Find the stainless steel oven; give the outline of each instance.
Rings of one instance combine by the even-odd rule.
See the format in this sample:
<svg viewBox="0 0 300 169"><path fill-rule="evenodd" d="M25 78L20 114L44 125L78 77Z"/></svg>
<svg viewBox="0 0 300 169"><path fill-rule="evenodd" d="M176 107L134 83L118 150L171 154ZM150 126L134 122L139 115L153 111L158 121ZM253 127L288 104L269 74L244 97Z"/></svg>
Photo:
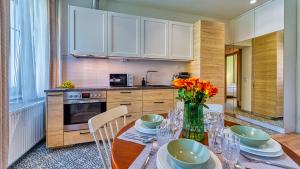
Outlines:
<svg viewBox="0 0 300 169"><path fill-rule="evenodd" d="M81 91L65 92L64 95L64 131L68 131L81 130L88 129L88 124L87 124L89 119L101 113L105 112L107 108L106 101L106 91L94 90L96 91Z"/></svg>

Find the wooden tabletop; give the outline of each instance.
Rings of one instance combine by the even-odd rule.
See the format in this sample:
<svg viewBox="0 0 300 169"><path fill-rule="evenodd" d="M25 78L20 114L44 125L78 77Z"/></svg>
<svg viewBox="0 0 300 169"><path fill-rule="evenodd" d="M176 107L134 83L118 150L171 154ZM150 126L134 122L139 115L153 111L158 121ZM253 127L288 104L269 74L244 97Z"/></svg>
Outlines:
<svg viewBox="0 0 300 169"><path fill-rule="evenodd" d="M114 140L112 144L112 168L115 169L128 169L144 148L144 146L139 144L134 143L118 139L117 137L126 131L134 125L134 122L131 122L120 130ZM291 157L299 166L300 164L300 158L296 151L290 147L283 144L279 138L283 138L276 135L275 135L271 137L273 138L279 142L282 146L285 153ZM227 121L225 121L225 126L231 126L236 125L238 124L233 122ZM208 145L208 142L207 133L205 133L205 139L201 142L205 145ZM297 143L298 145L298 140Z"/></svg>
<svg viewBox="0 0 300 169"><path fill-rule="evenodd" d="M126 131L134 125L134 122L131 122L120 130L114 140L112 144L112 168L115 169L128 169L140 153L141 153L145 146L131 142L126 141L118 139L117 137ZM207 145L208 145L208 142L207 133L205 133L205 138L202 142L202 144ZM236 123L225 121L225 126L229 126L236 125Z"/></svg>

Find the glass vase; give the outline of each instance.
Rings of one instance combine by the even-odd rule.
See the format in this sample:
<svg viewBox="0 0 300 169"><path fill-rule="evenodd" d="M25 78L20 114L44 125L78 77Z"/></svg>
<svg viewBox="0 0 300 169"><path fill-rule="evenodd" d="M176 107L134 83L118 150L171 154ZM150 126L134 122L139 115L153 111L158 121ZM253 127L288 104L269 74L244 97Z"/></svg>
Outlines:
<svg viewBox="0 0 300 169"><path fill-rule="evenodd" d="M182 133L184 138L190 139L198 141L202 141L204 138L204 120L203 109L203 105L202 105L195 103L186 103L185 106L183 121L183 129Z"/></svg>

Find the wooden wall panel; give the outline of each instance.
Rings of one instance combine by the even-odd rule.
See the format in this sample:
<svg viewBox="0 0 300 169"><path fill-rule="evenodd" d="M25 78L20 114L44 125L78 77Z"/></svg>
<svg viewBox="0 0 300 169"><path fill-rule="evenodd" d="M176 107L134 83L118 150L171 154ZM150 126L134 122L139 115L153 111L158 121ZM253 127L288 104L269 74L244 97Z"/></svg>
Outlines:
<svg viewBox="0 0 300 169"><path fill-rule="evenodd" d="M253 72L253 85L252 102L253 112L259 115L272 118L282 117L282 109L283 101L282 99L283 95L282 91L283 87L283 70L282 33L280 32L273 33L256 38L253 41L253 64L252 68Z"/></svg>
<svg viewBox="0 0 300 169"><path fill-rule="evenodd" d="M224 24L222 23L210 21L199 21L194 24L194 60L189 65L189 72L191 72L192 76L200 77L202 79L211 81L215 86L219 88L219 94L213 98L208 102L212 103L216 103L223 104L225 103L225 46L225 31Z"/></svg>
<svg viewBox="0 0 300 169"><path fill-rule="evenodd" d="M196 63L191 63L191 71L193 75L195 71L195 74L199 73L201 79L210 81L219 89L219 93L213 98L208 102L211 103L225 104L225 31L224 24L219 22L209 21L200 21L195 23L196 31L194 35L194 47L197 50L193 52L198 55L199 60L196 60ZM193 65L197 65L196 67Z"/></svg>

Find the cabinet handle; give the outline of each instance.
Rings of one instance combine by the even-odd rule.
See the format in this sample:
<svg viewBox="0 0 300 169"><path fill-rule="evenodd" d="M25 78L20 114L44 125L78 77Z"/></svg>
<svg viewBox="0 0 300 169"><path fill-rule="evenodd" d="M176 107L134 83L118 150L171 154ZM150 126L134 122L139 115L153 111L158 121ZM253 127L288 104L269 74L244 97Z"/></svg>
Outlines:
<svg viewBox="0 0 300 169"><path fill-rule="evenodd" d="M132 117L132 115L126 115L126 119L128 117Z"/></svg>
<svg viewBox="0 0 300 169"><path fill-rule="evenodd" d="M161 104L165 102L162 101L160 102L153 102L156 104Z"/></svg>
<svg viewBox="0 0 300 169"><path fill-rule="evenodd" d="M87 131L81 131L80 134L89 134L91 132Z"/></svg>
<svg viewBox="0 0 300 169"><path fill-rule="evenodd" d="M119 93L124 94L133 93L128 91L124 91Z"/></svg>
<svg viewBox="0 0 300 169"><path fill-rule="evenodd" d="M119 105L123 106L122 105L128 106L132 104L130 103L122 103Z"/></svg>
<svg viewBox="0 0 300 169"><path fill-rule="evenodd" d="M62 93L49 93L46 95L51 96L62 96Z"/></svg>

